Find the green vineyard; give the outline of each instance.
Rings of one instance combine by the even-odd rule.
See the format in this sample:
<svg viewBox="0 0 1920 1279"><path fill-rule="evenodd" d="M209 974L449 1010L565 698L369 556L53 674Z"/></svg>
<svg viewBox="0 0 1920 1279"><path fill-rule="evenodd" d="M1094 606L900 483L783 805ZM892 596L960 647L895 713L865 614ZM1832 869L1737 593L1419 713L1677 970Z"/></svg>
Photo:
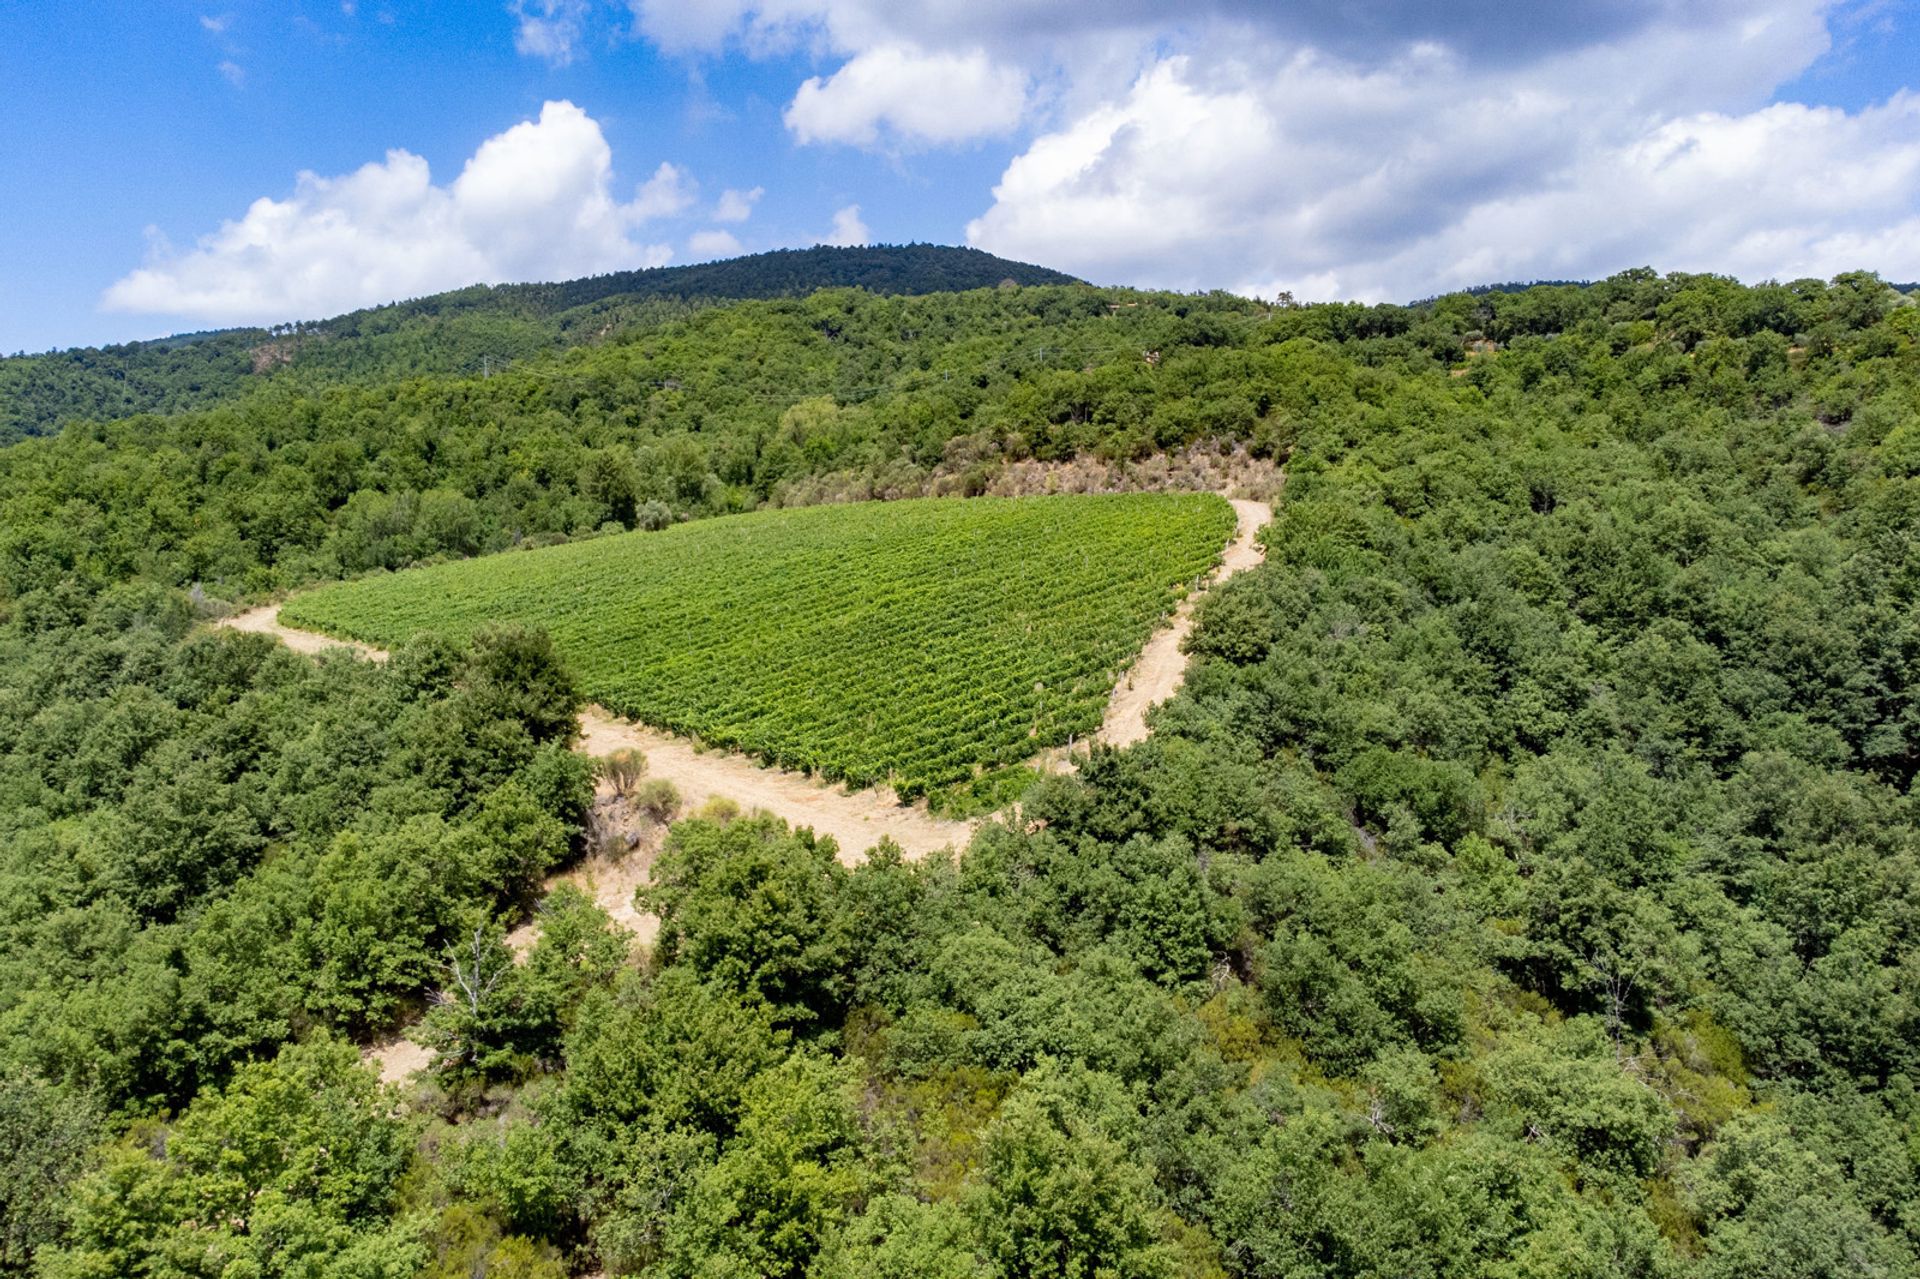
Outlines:
<svg viewBox="0 0 1920 1279"><path fill-rule="evenodd" d="M1226 501L1203 493L875 502L758 513L440 565L329 586L288 603L283 621L386 646L428 629L458 638L500 620L545 626L593 700L642 722L853 784L889 782L907 796L1029 758L1038 750L1097 729L1114 682L1185 588L1215 564L1235 521Z"/></svg>

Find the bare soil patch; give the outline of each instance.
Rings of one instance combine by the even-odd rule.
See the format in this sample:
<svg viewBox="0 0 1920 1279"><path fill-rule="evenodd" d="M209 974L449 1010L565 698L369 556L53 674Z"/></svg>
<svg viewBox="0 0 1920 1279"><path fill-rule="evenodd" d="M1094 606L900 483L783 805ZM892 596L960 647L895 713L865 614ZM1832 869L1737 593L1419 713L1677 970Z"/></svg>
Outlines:
<svg viewBox="0 0 1920 1279"><path fill-rule="evenodd" d="M634 945L649 949L658 937L659 917L637 909L635 892L650 881L651 868L664 841L665 827L649 820L604 783L598 790L587 833L590 854L543 881L546 894L565 884L579 890L607 914L615 926L629 934ZM516 960L524 959L540 935L540 917L538 913L506 936L506 943Z"/></svg>
<svg viewBox="0 0 1920 1279"><path fill-rule="evenodd" d="M375 1069L383 1083L400 1084L429 1067L433 1059L433 1051L407 1037L407 1029L403 1029L392 1037L367 1046L361 1051L361 1060Z"/></svg>
<svg viewBox="0 0 1920 1279"><path fill-rule="evenodd" d="M1255 457L1242 445L1211 441L1137 460L1112 461L1086 456L1054 461L1004 459L995 443L964 436L949 442L944 460L930 469L899 461L880 471L833 473L780 483L773 492L771 505L785 507L970 494L1003 497L1134 492L1213 492L1258 500L1275 499L1284 483L1284 469L1274 457Z"/></svg>

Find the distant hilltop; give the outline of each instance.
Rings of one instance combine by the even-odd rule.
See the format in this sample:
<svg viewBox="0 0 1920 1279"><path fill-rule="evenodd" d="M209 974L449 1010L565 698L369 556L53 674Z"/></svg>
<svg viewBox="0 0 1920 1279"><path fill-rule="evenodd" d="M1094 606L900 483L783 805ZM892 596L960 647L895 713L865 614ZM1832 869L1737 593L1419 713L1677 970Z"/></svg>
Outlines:
<svg viewBox="0 0 1920 1279"><path fill-rule="evenodd" d="M1055 285L1083 283L1074 276L1048 268L1009 260L973 248L911 243L903 246L827 247L785 249L687 266L663 267L617 273L552 284L482 286L399 304L399 308L435 309L504 300L559 312L614 297L748 299L804 295L823 288L856 287L883 294L911 295L992 287L1008 281L1022 285Z"/></svg>
<svg viewBox="0 0 1920 1279"><path fill-rule="evenodd" d="M717 306L803 297L824 289L857 289L885 297L1024 286L1093 287L1063 272L960 247L912 245L782 250L687 266L636 270L561 282L474 286L306 322L183 334L144 342L0 358L0 444L56 432L70 422L108 422L144 414L207 408L268 387L305 392L434 376L487 378L528 359L550 359L575 349L625 341ZM1330 304L1322 310L1331 317L1375 313L1396 333L1416 314L1461 297L1477 301L1474 340L1501 343L1509 332L1552 332L1570 316L1590 314L1595 293L1615 297L1627 314L1649 318L1670 292L1681 287L1748 296L1730 277L1676 273L1664 277L1644 266L1596 282L1542 281L1482 285L1396 307ZM1868 272L1839 277L1871 292L1915 293L1915 284L1887 284ZM1144 295L1124 288L1102 291L1112 310L1132 309ZM1824 284L1761 287L1820 294ZM1232 303L1265 310L1270 304L1248 301Z"/></svg>
<svg viewBox="0 0 1920 1279"><path fill-rule="evenodd" d="M197 332L148 341L0 359L0 441L53 431L70 420L110 420L145 412L169 412L213 403L292 366L332 380L452 372L484 373L533 354L594 341L620 329L726 301L801 296L826 288L859 288L882 294L909 295L1015 285L1060 285L1082 283L1069 274L963 247L913 245L787 249L700 264L627 271L555 283L480 285L300 323Z"/></svg>

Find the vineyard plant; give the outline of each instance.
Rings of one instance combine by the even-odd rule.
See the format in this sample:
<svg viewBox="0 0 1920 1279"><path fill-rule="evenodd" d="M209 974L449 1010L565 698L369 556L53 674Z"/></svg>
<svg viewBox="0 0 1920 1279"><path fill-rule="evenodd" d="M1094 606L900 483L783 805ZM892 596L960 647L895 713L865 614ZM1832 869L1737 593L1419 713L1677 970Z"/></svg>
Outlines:
<svg viewBox="0 0 1920 1279"><path fill-rule="evenodd" d="M497 622L528 622L546 627L590 696L621 715L858 786L886 781L908 796L1023 759L1097 727L1114 681L1179 597L1214 565L1235 521L1227 502L1205 494L1132 494L868 503L758 513L444 564L337 584L297 598L281 611L286 622L376 644L394 644L426 630L462 639Z"/></svg>

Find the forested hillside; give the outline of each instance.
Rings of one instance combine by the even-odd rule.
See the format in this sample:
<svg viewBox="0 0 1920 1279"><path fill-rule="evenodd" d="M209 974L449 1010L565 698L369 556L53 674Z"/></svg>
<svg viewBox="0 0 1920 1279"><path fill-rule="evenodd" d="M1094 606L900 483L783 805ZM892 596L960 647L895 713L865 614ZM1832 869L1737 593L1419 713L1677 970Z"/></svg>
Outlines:
<svg viewBox="0 0 1920 1279"><path fill-rule="evenodd" d="M1598 284L1443 297L1417 307L1295 306L1061 286L894 298L847 290L705 308L492 375L269 386L198 411L78 425L0 451L0 1267L49 1276L1529 1276L1909 1276L1920 1253L1920 308L1868 275L1763 286L1635 271ZM578 685L536 628L412 640L382 667L337 654L318 662L194 623L226 602L327 579L781 503L984 489L1014 465L1236 450L1287 464L1266 560L1202 602L1188 681L1143 743L1042 783L955 857L908 864L883 844L853 870L810 833L718 810L674 823L644 899L662 930L642 957L579 895L549 896L521 963L505 947L550 869L584 852L593 779L570 745ZM354 1049L423 1015L431 1079L384 1091Z"/></svg>
<svg viewBox="0 0 1920 1279"><path fill-rule="evenodd" d="M203 407L275 380L319 387L346 379L376 380L425 373L489 373L525 357L584 344L723 300L800 296L825 288L860 288L880 294L917 294L993 287L1008 279L1019 284L1067 284L1073 277L973 250L931 245L783 250L702 264L621 272L561 283L478 286L310 322L184 335L155 341L0 358L0 443L57 429L67 422Z"/></svg>

